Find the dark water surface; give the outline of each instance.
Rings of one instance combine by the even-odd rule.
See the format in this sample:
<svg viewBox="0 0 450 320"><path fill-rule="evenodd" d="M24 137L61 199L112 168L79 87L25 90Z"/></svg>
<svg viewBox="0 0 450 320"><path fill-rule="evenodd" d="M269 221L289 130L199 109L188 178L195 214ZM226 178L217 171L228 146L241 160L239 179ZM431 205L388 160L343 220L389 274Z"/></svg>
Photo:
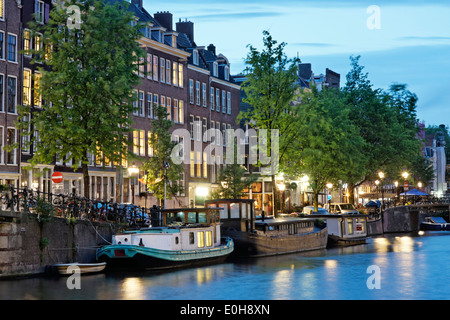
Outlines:
<svg viewBox="0 0 450 320"><path fill-rule="evenodd" d="M119 273L109 273L81 276L81 289L67 289L67 278L57 278L39 277L16 280L0 280L0 299L33 299L44 300L61 299L65 300L86 299L90 300L99 299L193 300L248 300L349 299L430 299L437 300L450 298L450 232L430 233L419 235L393 235L369 239L368 244L342 248L336 248L305 253L255 259L204 267L163 272Z"/></svg>

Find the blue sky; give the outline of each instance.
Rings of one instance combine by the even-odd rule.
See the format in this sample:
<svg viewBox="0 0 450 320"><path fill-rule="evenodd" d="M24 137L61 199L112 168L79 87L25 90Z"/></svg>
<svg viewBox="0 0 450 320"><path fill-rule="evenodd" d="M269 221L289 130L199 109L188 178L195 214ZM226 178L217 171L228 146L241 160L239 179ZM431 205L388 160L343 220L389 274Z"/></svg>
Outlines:
<svg viewBox="0 0 450 320"><path fill-rule="evenodd" d="M158 11L169 11L173 14L175 23L179 19L187 19L194 22L195 40L197 44L206 46L212 43L216 46L217 52L225 55L230 61L232 73L236 74L245 68L243 61L248 52L247 44L262 48L262 30L268 30L276 41L288 43L285 50L290 58L299 55L302 61L311 63L315 74L324 73L327 67L341 74L341 86L345 85L345 76L350 69L349 56L354 55L361 55L360 63L364 65L374 86L386 89L393 83L407 83L408 89L418 95L418 118L428 125L450 124L450 1L424 1L374 0L370 1L290 0L230 0L226 1L206 0L144 0L144 7L152 14ZM367 9L373 4L379 9L379 15ZM375 21L380 23L375 28L368 28L368 19L371 27Z"/></svg>

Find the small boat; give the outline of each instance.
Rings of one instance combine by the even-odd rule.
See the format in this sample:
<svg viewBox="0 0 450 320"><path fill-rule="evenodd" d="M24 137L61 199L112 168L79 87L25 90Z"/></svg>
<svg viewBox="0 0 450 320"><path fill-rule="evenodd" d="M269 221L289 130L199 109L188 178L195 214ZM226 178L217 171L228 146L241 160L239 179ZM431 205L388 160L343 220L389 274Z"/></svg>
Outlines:
<svg viewBox="0 0 450 320"><path fill-rule="evenodd" d="M155 270L197 266L223 262L235 248L232 238L221 238L219 208L181 208L162 210L152 213L152 227L125 232L113 236L112 244L100 248L97 252L97 260L107 262L109 268ZM157 219L154 214L161 214Z"/></svg>
<svg viewBox="0 0 450 320"><path fill-rule="evenodd" d="M425 221L421 222L420 227L421 230L428 231L450 230L450 224L446 222L446 220L441 217L425 217Z"/></svg>
<svg viewBox="0 0 450 320"><path fill-rule="evenodd" d="M263 214L259 217L255 215L254 204L254 200L250 199L220 199L218 200L209 200L205 201L207 206L218 207L222 208L221 214L222 228L222 234L232 238L235 244L235 249L232 256L240 258L269 256L308 251L326 248L327 242L327 228L315 227L315 219L305 218L289 217L275 218L271 216L267 217Z"/></svg>
<svg viewBox="0 0 450 320"><path fill-rule="evenodd" d="M365 244L367 239L367 220L368 216L364 214L330 214L326 215L317 215L315 216L325 220L328 228L328 241L329 246L348 246L361 244Z"/></svg>
<svg viewBox="0 0 450 320"><path fill-rule="evenodd" d="M70 263L58 264L54 264L53 267L60 275L71 275L75 272L73 271L78 269L81 274L93 273L97 273L101 272L105 269L106 265L106 262L102 262L100 263ZM73 267L71 268L68 267Z"/></svg>

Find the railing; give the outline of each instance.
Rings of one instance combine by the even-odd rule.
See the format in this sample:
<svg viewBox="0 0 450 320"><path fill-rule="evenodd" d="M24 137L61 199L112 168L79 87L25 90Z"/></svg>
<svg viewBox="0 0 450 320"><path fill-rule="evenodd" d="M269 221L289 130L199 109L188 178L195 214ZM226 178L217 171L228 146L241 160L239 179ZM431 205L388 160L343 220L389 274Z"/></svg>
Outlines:
<svg viewBox="0 0 450 320"><path fill-rule="evenodd" d="M144 208L139 206L128 204L122 204L111 201L105 201L88 199L75 195L46 193L26 188L17 188L10 186L4 186L0 191L0 210L4 212L21 212L35 214L40 214L40 207L45 203L52 212L52 216L93 221L105 221L117 223L127 223L131 227L136 227L149 226L153 220L159 219L160 208L156 206L149 208Z"/></svg>

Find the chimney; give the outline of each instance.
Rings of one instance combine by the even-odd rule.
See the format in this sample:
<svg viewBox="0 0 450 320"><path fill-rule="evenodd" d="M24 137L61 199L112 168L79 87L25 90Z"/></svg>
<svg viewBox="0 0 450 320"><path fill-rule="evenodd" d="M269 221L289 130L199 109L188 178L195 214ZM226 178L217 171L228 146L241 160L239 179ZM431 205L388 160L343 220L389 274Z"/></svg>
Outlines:
<svg viewBox="0 0 450 320"><path fill-rule="evenodd" d="M212 44L210 44L207 48L207 50L211 52L215 55L216 55L216 47Z"/></svg>
<svg viewBox="0 0 450 320"><path fill-rule="evenodd" d="M144 7L143 6L143 0L131 0L131 3L139 7L140 8Z"/></svg>
<svg viewBox="0 0 450 320"><path fill-rule="evenodd" d="M190 39L193 44L194 42L194 26L193 22L185 20L186 21L181 21L181 18L176 24L176 31L178 32L187 34L188 38Z"/></svg>
<svg viewBox="0 0 450 320"><path fill-rule="evenodd" d="M168 31L172 31L173 21L173 17L171 13L167 11L168 12L158 12L154 14L154 17L160 25L167 29Z"/></svg>

